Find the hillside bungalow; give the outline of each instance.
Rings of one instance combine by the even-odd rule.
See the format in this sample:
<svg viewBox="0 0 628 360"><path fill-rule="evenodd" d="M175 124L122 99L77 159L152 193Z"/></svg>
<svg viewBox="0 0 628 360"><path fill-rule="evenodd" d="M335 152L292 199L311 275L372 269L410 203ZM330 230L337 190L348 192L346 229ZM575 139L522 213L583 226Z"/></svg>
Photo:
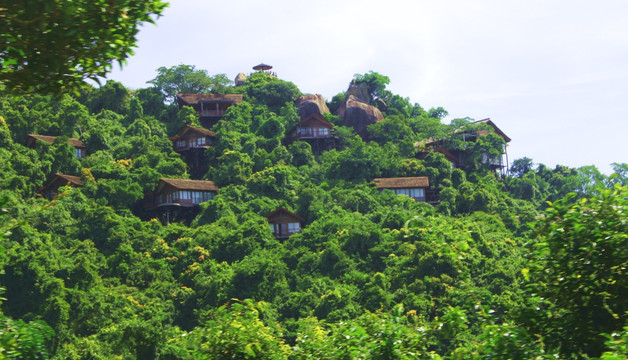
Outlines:
<svg viewBox="0 0 628 360"><path fill-rule="evenodd" d="M443 153L450 162L454 168L463 168L467 160L467 154L464 150L446 149L444 140L430 140L423 143L426 149L417 153L418 159L422 159L431 151ZM484 154L482 162L489 165L492 170L502 173L508 165L507 150L507 144L512 140L488 118L476 121L470 124L485 124L493 128L493 132L504 139L505 145L500 155L496 156L489 156L489 154ZM485 136L490 132L485 129L481 129L474 131L456 131L464 142L475 142L479 136ZM506 162L503 158L504 153L506 156Z"/></svg>
<svg viewBox="0 0 628 360"><path fill-rule="evenodd" d="M199 113L201 123L204 127L209 128L216 124L220 117L224 116L225 112L230 106L241 103L243 100L243 95L239 94L200 94L180 93L176 95L176 100L180 108L184 106L189 106L193 108Z"/></svg>
<svg viewBox="0 0 628 360"><path fill-rule="evenodd" d="M35 148L38 140L51 144L52 144L57 137L55 136L38 135L32 134L27 134L26 146L30 148ZM75 149L75 158L81 159L87 155L86 146L83 142L78 139L74 138L69 138L68 141Z"/></svg>
<svg viewBox="0 0 628 360"><path fill-rule="evenodd" d="M180 130L178 134L170 139L174 144L174 150L181 153L193 149L205 149L214 144L215 136L215 132L202 128L187 125Z"/></svg>
<svg viewBox="0 0 628 360"><path fill-rule="evenodd" d="M213 199L219 189L213 181L174 179L161 178L158 183L154 191L145 195L145 206L148 211L159 207L169 206L189 208L194 207L205 201Z"/></svg>
<svg viewBox="0 0 628 360"><path fill-rule="evenodd" d="M426 192L429 188L429 182L428 177L399 177L395 178L377 178L373 179L375 186L380 190L390 190L399 195L405 195L410 197L416 201L425 202L426 200Z"/></svg>
<svg viewBox="0 0 628 360"><path fill-rule="evenodd" d="M296 125L289 129L286 134L286 142L291 143L299 140L308 142L314 151L328 150L335 147L335 137L332 133L333 125L326 120L321 116L317 114L312 114L302 119L297 125Z"/></svg>
<svg viewBox="0 0 628 360"><path fill-rule="evenodd" d="M289 211L282 207L280 207L266 216L271 228L274 237L278 239L285 239L295 233L299 233L305 220L299 216Z"/></svg>
<svg viewBox="0 0 628 360"><path fill-rule="evenodd" d="M41 194L45 197L51 201L58 193L59 188L64 186L79 187L83 185L84 181L79 177L65 174L55 173L47 183L43 186L38 189Z"/></svg>

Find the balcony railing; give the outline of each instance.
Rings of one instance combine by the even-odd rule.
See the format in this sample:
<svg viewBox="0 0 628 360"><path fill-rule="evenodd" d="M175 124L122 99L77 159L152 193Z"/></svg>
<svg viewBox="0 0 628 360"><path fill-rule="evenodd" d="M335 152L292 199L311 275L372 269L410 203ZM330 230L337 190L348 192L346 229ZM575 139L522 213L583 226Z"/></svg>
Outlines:
<svg viewBox="0 0 628 360"><path fill-rule="evenodd" d="M216 117L220 116L224 116L225 112L225 110L207 110L203 109L200 113L201 116Z"/></svg>

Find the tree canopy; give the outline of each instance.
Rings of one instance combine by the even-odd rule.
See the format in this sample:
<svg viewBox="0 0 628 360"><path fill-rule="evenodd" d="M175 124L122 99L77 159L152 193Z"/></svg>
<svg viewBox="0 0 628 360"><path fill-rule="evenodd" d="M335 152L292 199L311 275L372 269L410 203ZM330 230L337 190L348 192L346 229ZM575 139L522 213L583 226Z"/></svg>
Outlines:
<svg viewBox="0 0 628 360"><path fill-rule="evenodd" d="M164 101L168 103L172 103L178 93L208 93L218 91L231 82L224 74L220 74L212 76L208 75L207 70L196 69L195 65L187 65L181 64L170 68L162 67L157 69L158 74L153 80L147 81L163 94Z"/></svg>
<svg viewBox="0 0 628 360"><path fill-rule="evenodd" d="M160 0L87 0L74 1L52 0L33 0L31 1L4 1L0 9L0 82L4 87L4 92L21 93L45 93L56 94L73 90L83 86L86 79L96 80L106 75L112 68L112 62L117 61L121 66L132 53L137 41L138 27L143 23L152 23L163 11L167 4Z"/></svg>

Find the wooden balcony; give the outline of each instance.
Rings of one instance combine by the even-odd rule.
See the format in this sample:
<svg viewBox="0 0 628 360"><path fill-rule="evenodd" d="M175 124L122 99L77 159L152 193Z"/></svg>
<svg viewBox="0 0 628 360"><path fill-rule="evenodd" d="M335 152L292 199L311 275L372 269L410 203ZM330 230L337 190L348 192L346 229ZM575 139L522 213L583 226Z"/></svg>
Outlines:
<svg viewBox="0 0 628 360"><path fill-rule="evenodd" d="M194 149L206 149L210 147L210 146L206 144L204 145L188 145L190 144L182 145L176 145L175 143L174 149L175 151L180 152L189 150Z"/></svg>
<svg viewBox="0 0 628 360"><path fill-rule="evenodd" d="M200 116L207 117L220 117L224 116L225 112L225 110L208 110L204 109L200 111Z"/></svg>

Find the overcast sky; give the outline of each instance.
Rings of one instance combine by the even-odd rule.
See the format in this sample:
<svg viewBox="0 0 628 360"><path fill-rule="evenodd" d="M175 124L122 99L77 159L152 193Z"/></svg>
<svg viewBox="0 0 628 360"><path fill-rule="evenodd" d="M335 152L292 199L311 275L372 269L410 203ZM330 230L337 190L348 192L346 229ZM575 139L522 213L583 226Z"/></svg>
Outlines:
<svg viewBox="0 0 628 360"><path fill-rule="evenodd" d="M214 74L224 73L233 80L239 72L251 73L251 67L261 62L272 65L280 78L295 83L303 93L321 93L326 99L345 91L354 74L372 70L391 78L389 90L420 104L425 109L441 106L449 112L446 123L454 118L469 117L476 119L491 118L512 140L508 149L510 161L525 156L551 167L559 164L575 167L594 164L603 172L610 173L610 162L628 162L628 3L624 0L592 1L540 0L516 1L504 0L362 1L324 0L309 2L280 0L242 1L173 0L155 26L147 24L140 31L138 48L122 70L116 69L109 77L131 88L147 87L146 81L155 78L157 67L190 64Z"/></svg>

